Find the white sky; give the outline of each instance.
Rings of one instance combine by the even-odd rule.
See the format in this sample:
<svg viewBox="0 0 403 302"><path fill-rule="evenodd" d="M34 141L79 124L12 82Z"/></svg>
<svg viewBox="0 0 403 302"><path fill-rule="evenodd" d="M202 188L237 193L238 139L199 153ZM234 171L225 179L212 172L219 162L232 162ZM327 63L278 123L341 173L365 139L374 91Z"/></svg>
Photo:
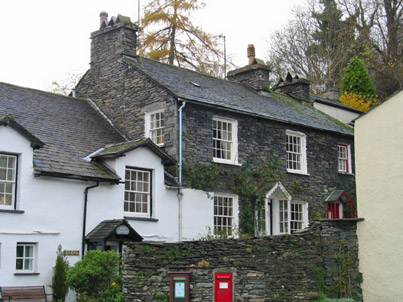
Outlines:
<svg viewBox="0 0 403 302"><path fill-rule="evenodd" d="M69 73L85 72L89 68L90 52L90 33L99 28L99 13L106 10L110 17L119 14L130 16L133 22L138 20L138 0L0 0L0 82L4 82L22 86L45 90L49 89L53 80L62 80L68 77ZM192 15L195 25L201 26L204 31L215 35L225 34L227 43L227 55L231 56L234 63L240 67L247 64L246 50L248 44L255 44L256 57L266 59L269 37L275 30L284 26L291 17L291 8L303 4L303 0L204 0L206 7ZM151 0L141 0L141 7Z"/></svg>

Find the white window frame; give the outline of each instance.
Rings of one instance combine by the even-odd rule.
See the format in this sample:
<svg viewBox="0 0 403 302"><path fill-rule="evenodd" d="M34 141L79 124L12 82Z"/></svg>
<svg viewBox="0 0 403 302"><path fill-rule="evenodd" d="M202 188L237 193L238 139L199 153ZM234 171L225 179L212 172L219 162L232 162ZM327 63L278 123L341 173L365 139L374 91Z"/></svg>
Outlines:
<svg viewBox="0 0 403 302"><path fill-rule="evenodd" d="M165 112L162 108L162 110L159 110L145 113L145 137L150 138L156 145L160 146L164 146L165 142ZM159 120L162 121L163 125L158 125L160 126L156 127L153 124L154 117L162 114L162 119ZM154 134L159 132L157 131L162 131L162 135L159 135L155 136ZM162 141L158 143L158 137L162 137Z"/></svg>
<svg viewBox="0 0 403 302"><path fill-rule="evenodd" d="M306 215L305 210L304 203L291 201L290 204L289 216L290 218L290 227L289 229L291 233L304 229L306 220Z"/></svg>
<svg viewBox="0 0 403 302"><path fill-rule="evenodd" d="M287 168L287 172L308 175L307 166L307 152L306 147L307 145L305 133L288 130L286 130L286 153L287 157L286 160ZM299 144L293 144L297 146L297 150L289 150L289 146L294 142L290 142L290 138L294 138L295 140L299 140ZM292 167L288 167L290 162L300 163L298 168ZM293 161L288 160L292 157Z"/></svg>
<svg viewBox="0 0 403 302"><path fill-rule="evenodd" d="M34 273L36 272L37 262L37 243L32 243L18 242L16 246L16 256L15 269L17 273ZM18 251L19 247L23 247L23 254L22 256L18 256ZM32 254L30 255L26 255L26 252L28 248L31 250ZM26 263L27 265L27 261L28 261L32 262L30 268L27 268ZM19 260L22 260L22 268L19 268L18 263Z"/></svg>
<svg viewBox="0 0 403 302"><path fill-rule="evenodd" d="M0 180L0 186L1 184L0 193L0 209L9 209L7 210L15 209L16 195L17 180L18 166L18 156L14 154L0 153L0 156L6 158L7 162L5 167L0 167L1 170L5 172L5 178ZM14 167L9 167L9 158L14 158ZM11 197L11 204L7 205L6 204L7 197ZM11 173L11 178L10 176Z"/></svg>
<svg viewBox="0 0 403 302"><path fill-rule="evenodd" d="M152 213L152 170L149 170L133 167L126 166L125 171L125 176L124 199L124 210L125 214L134 216L147 217L151 217ZM136 179L134 182L131 176L131 172L136 173ZM146 183L144 180L144 175L148 175L148 180ZM139 181L138 177L141 173L143 179ZM146 207L146 212L142 208L145 203ZM130 178L127 177L129 171L130 175ZM133 187L133 182L135 184ZM141 187L138 186L141 184ZM146 199L144 202L144 198Z"/></svg>
<svg viewBox="0 0 403 302"><path fill-rule="evenodd" d="M225 194L221 194L215 193L213 198L214 218L214 235L233 237L235 235L234 232L236 225L237 220L236 218L238 213L237 208L238 203L237 196Z"/></svg>
<svg viewBox="0 0 403 302"><path fill-rule="evenodd" d="M279 200L278 201L278 225L279 233L282 234L288 234L289 232L289 215L290 217L289 208L289 200L283 199Z"/></svg>
<svg viewBox="0 0 403 302"><path fill-rule="evenodd" d="M351 149L350 145L346 144L338 144L337 146L338 168L338 172L341 173L348 174L352 174L351 153Z"/></svg>
<svg viewBox="0 0 403 302"><path fill-rule="evenodd" d="M215 116L214 115L212 123L212 144L213 162L220 163L238 165L238 124L237 120L229 119L221 117ZM217 129L215 126L216 123L221 123L221 125L231 125L231 135L230 139L226 138L221 138L215 137L215 129ZM223 156L217 157L216 150L220 150L215 147L219 144L222 144L231 146L229 148L225 148L223 152L229 151L231 156ZM219 129L222 135L223 129Z"/></svg>
<svg viewBox="0 0 403 302"><path fill-rule="evenodd" d="M298 231L302 230L308 226L308 204L305 202L288 200L286 199L279 200L274 201L276 204L273 210L275 213L276 218L274 221L275 225L273 231L273 235L282 234L291 234ZM296 206L300 210L296 213L294 210ZM300 227L296 228L295 227L297 223ZM286 211L282 210L286 208Z"/></svg>

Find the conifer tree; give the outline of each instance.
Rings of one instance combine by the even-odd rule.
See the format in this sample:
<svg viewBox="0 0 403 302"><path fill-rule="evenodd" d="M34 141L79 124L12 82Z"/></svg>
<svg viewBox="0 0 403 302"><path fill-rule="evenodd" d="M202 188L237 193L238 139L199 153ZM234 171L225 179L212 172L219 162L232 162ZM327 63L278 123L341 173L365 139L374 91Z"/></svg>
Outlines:
<svg viewBox="0 0 403 302"><path fill-rule="evenodd" d="M372 107L378 104L379 102L375 95L375 87L370 78L367 70L362 60L357 57L355 57L350 60L350 63L346 69L341 87L342 92L342 96L340 98L341 102L347 105L365 112Z"/></svg>
<svg viewBox="0 0 403 302"><path fill-rule="evenodd" d="M349 64L345 72L341 87L342 92L349 92L349 93L353 92L367 97L375 97L375 87L370 78L367 70L365 66L363 61L357 57L351 59Z"/></svg>
<svg viewBox="0 0 403 302"><path fill-rule="evenodd" d="M69 268L69 264L62 250L62 246L59 244L57 252L56 264L54 268L54 274L52 279L52 283L53 291L54 301L59 302L64 302L66 298L68 291L68 286L66 282L67 272Z"/></svg>
<svg viewBox="0 0 403 302"><path fill-rule="evenodd" d="M139 46L139 55L173 65L190 68L200 72L212 75L218 75L222 74L222 66L220 66L220 60L222 53L218 50L219 44L219 38L205 32L199 27L193 25L190 16L190 12L201 8L205 5L198 0L152 0L145 8L144 13L144 17L141 22L141 40Z"/></svg>

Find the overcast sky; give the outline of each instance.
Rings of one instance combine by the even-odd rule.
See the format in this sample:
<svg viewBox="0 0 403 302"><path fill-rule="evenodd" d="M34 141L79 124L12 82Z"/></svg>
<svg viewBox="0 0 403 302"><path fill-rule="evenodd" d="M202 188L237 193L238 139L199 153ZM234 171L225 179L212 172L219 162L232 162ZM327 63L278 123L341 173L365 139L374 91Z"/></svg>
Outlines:
<svg viewBox="0 0 403 302"><path fill-rule="evenodd" d="M111 17L120 14L128 16L135 22L138 18L138 0L0 0L0 82L4 82L22 86L45 90L49 90L52 80L61 80L67 77L69 73L83 73L89 68L90 52L90 33L99 28L99 15L100 11L107 11ZM247 64L246 50L248 44L254 44L256 49L256 56L265 60L270 36L274 31L286 25L291 16L291 8L302 5L304 0L204 0L206 7L192 15L195 25L201 26L204 31L216 35L225 34L227 43L227 54L232 56L234 63L240 67ZM141 0L140 8L151 0Z"/></svg>

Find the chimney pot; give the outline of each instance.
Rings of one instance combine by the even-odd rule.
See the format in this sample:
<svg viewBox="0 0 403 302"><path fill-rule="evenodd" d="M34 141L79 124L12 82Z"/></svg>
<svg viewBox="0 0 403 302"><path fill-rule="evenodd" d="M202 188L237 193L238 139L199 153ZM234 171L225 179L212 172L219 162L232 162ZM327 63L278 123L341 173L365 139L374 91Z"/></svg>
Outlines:
<svg viewBox="0 0 403 302"><path fill-rule="evenodd" d="M255 60L255 48L253 44L249 44L247 50L247 54L249 61L249 65L253 65Z"/></svg>
<svg viewBox="0 0 403 302"><path fill-rule="evenodd" d="M108 13L104 11L102 11L99 16L100 16L100 26L101 28L103 24L107 25L108 21Z"/></svg>

